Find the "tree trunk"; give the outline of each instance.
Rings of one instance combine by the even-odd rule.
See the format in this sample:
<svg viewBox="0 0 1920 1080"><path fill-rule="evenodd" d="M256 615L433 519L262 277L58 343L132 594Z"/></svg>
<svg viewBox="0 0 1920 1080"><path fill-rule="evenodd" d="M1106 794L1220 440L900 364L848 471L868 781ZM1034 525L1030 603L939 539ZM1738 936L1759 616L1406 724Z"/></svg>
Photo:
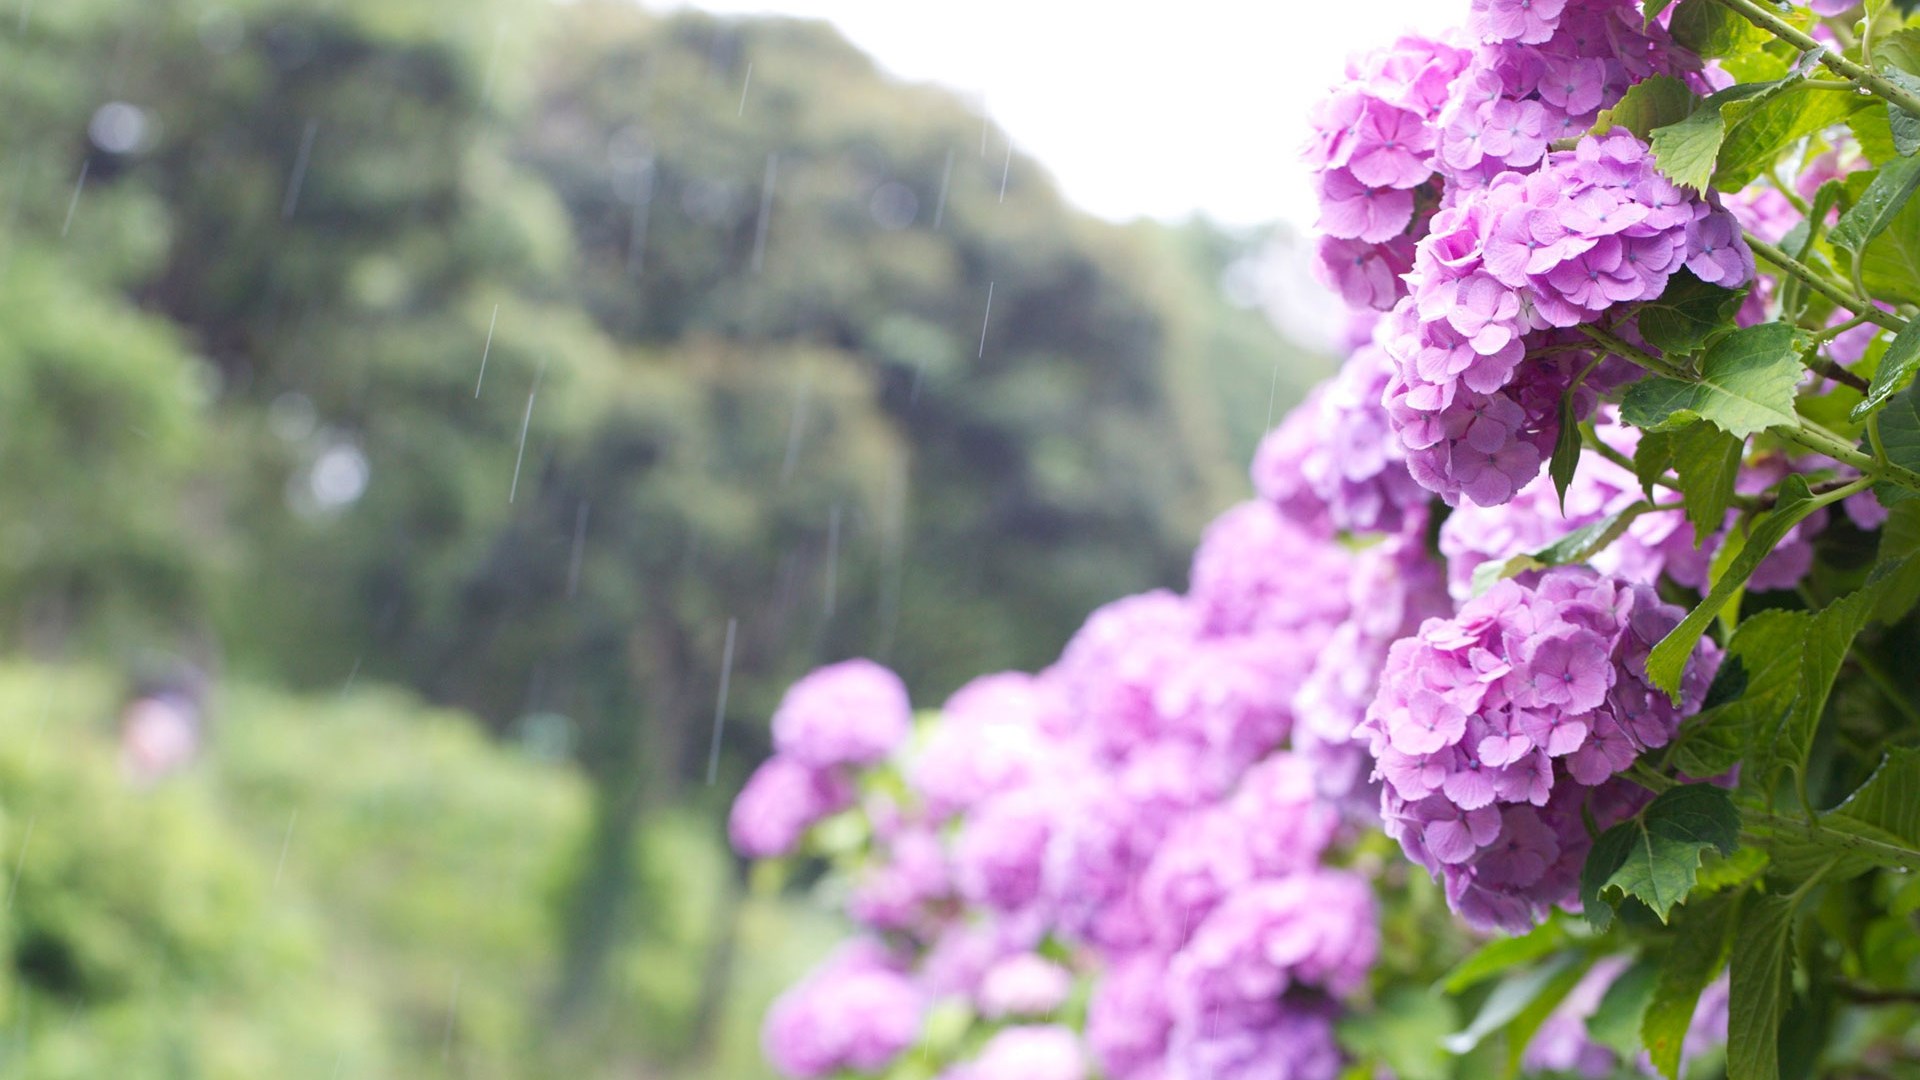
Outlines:
<svg viewBox="0 0 1920 1080"><path fill-rule="evenodd" d="M678 764L684 752L686 719L680 688L684 683L686 650L670 618L658 616L641 619L627 645L630 682L644 706L635 717L611 725L607 749L591 767L596 790L591 841L572 896L552 1013L557 1023L568 1025L583 1019L600 992L608 960L623 943L631 924L630 911L636 876L635 845L649 811L670 804L678 789Z"/></svg>

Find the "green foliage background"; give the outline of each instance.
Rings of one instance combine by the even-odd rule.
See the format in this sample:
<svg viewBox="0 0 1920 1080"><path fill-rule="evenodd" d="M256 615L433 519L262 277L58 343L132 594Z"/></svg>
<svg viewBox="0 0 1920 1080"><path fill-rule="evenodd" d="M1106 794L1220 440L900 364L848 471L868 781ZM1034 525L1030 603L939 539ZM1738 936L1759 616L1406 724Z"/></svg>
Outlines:
<svg viewBox="0 0 1920 1080"><path fill-rule="evenodd" d="M1078 215L992 125L940 90L899 84L819 23L651 15L623 1L62 0L0 18L0 643L0 858L9 873L0 949L0 1073L21 1077L760 1076L755 1026L768 998L827 947L834 931L812 913L745 896L720 828L726 800L765 748L764 721L785 682L816 663L862 653L894 664L931 703L974 672L1045 663L1090 608L1121 594L1179 581L1198 525L1241 493L1253 442L1326 366L1220 295L1220 275L1262 240L1204 224L1115 226ZM155 653L213 676L204 760L150 791L127 780L115 759L113 716ZM736 638L717 783L706 783L708 738L730 622ZM110 151L88 129L112 102L139 109L135 145ZM340 504L319 499L315 470L364 462L365 491Z"/></svg>

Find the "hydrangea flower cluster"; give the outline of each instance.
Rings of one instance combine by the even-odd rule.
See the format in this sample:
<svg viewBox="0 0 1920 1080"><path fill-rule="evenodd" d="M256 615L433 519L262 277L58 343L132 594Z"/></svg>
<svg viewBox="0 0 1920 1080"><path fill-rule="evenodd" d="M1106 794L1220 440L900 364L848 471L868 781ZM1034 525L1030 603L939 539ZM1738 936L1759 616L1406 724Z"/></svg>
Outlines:
<svg viewBox="0 0 1920 1080"><path fill-rule="evenodd" d="M853 875L848 914L887 943L881 969L914 985L916 1002L961 995L976 1015L1002 1022L1043 1021L1067 998L1074 980L1091 980L1092 1005L1084 1044L1066 1053L1058 1028L1009 1028L951 1074L956 1078L1051 1075L1098 1064L1104 1077L1267 1076L1284 1059L1303 1080L1330 1080L1341 1061L1332 1036L1338 999L1357 989L1371 966L1376 936L1371 891L1364 880L1323 866L1343 820L1320 792L1314 764L1282 749L1295 727L1294 699L1321 658L1320 644L1352 619L1357 555L1263 500L1232 508L1209 528L1194 561L1189 593L1143 593L1096 610L1060 657L1040 675L987 675L955 692L938 723L905 752L869 768L899 768L905 793L864 807L870 824L869 855ZM777 756L748 785L744 806L766 780L829 761L829 777L889 741L870 737L869 721L826 707L865 692L872 709L900 711L900 700L813 677L796 687L776 721ZM844 1067L855 1050L817 1050L792 1004L766 1030L774 1061L796 1077L837 1053ZM797 1001L842 978L838 965L794 992ZM1125 1002L1149 987L1159 1001L1145 1014Z"/></svg>
<svg viewBox="0 0 1920 1080"><path fill-rule="evenodd" d="M1349 62L1346 82L1315 104L1309 118L1315 133L1305 153L1306 164L1317 174L1321 205L1318 271L1354 307L1388 311L1406 291L1399 278L1410 268L1419 227L1417 210L1432 202L1431 181L1438 120L1452 85L1471 60L1471 51L1448 43L1408 37L1389 48Z"/></svg>
<svg viewBox="0 0 1920 1080"><path fill-rule="evenodd" d="M905 741L913 719L907 690L897 675L870 660L854 659L816 670L790 687L772 721L776 754L758 769L734 804L728 828L735 848L750 857L769 858L790 853L809 826L852 805L851 769L879 762Z"/></svg>
<svg viewBox="0 0 1920 1080"><path fill-rule="evenodd" d="M1485 506L1502 504L1537 474L1558 432L1557 406L1579 352L1528 361L1528 345L1553 343L1539 334L1591 322L1616 306L1658 298L1682 266L1707 283L1742 285L1752 273L1752 258L1731 215L1684 193L1656 171L1647 147L1626 132L1582 138L1574 150L1549 153L1531 173L1500 172L1482 188L1468 190L1436 214L1407 277L1411 293L1389 318L1387 349L1397 368L1386 401L1416 479L1454 504L1464 499ZM1549 378L1519 370L1544 368Z"/></svg>
<svg viewBox="0 0 1920 1080"><path fill-rule="evenodd" d="M1088 1073L1085 1055L1077 1035L1069 1028L1058 1025L1013 1026L999 1031L989 1040L975 1059L941 1074L941 1080L1086 1080Z"/></svg>
<svg viewBox="0 0 1920 1080"><path fill-rule="evenodd" d="M1477 4L1468 25L1471 41L1404 38L1388 48L1349 62L1346 80L1321 101L1311 116L1314 132L1304 158L1319 177L1321 200L1319 267L1324 278L1354 306L1388 311L1408 291L1399 279L1413 265L1412 245L1425 232L1425 218L1446 194L1482 187L1501 171L1534 169L1555 140L1579 135L1590 127L1599 110L1616 102L1631 84L1655 73L1683 75L1692 61L1670 43L1660 25L1645 26L1636 5L1625 0L1503 0Z"/></svg>
<svg viewBox="0 0 1920 1080"><path fill-rule="evenodd" d="M847 945L801 982L790 988L772 1006L763 1031L763 1047L769 1061L785 1075L801 1080L820 1080L846 1070L882 1070L919 1037L925 1007L918 987L896 966L886 950L873 941L859 940Z"/></svg>
<svg viewBox="0 0 1920 1080"><path fill-rule="evenodd" d="M1332 1080L1346 1065L1334 1026L1381 964L1376 893L1353 839L1378 826L1442 884L1451 907L1473 926L1521 931L1574 898L1592 832L1636 813L1650 796L1619 776L1698 709L1718 661L1712 643L1699 645L1677 705L1648 681L1647 654L1681 619L1655 584L1705 585L1710 556L1677 510L1646 512L1589 566L1535 570L1471 597L1474 567L1538 548L1647 497L1631 471L1587 453L1563 502L1541 473L1567 397L1581 418L1638 371L1579 332L1595 321L1637 341L1633 306L1661 295L1677 273L1732 287L1754 274L1736 219L1712 197L1691 197L1657 174L1646 146L1625 131L1582 135L1635 81L1665 73L1705 90L1712 80L1629 0L1474 0L1466 37L1406 40L1348 65L1348 79L1314 113L1324 272L1361 313L1348 364L1262 443L1252 473L1259 499L1228 509L1204 533L1185 592L1147 591L1095 610L1050 668L975 679L915 736L904 687L876 664L839 664L798 683L773 720L776 753L743 790L732 824L736 846L755 857L789 852L807 828L865 795L866 849L839 853L846 910L868 936L783 998L765 1029L769 1055L791 1077L888 1069L914 1042L927 1009L954 998L984 1031L936 1062L942 1079ZM1621 966L1609 961L1576 988L1527 1052L1536 1067L1584 1073L1619 1064L1584 1038L1584 1022ZM1751 580L1757 590L1797 582L1807 571L1821 512L1803 521ZM1736 486L1757 492L1796 464L1778 455L1748 461ZM1597 423L1614 450L1632 454L1633 435L1602 412ZM1870 517L1879 508L1861 495L1846 510Z"/></svg>
<svg viewBox="0 0 1920 1080"><path fill-rule="evenodd" d="M1381 403L1395 368L1383 347L1370 343L1354 351L1335 378L1317 389L1260 443L1252 468L1256 490L1293 520L1323 533L1402 533L1411 519L1422 515L1430 495L1407 471L1405 450L1393 432Z"/></svg>
<svg viewBox="0 0 1920 1080"><path fill-rule="evenodd" d="M1717 662L1712 645L1703 642L1689 670L1679 707L1645 680L1645 656L1681 619L1682 611L1660 600L1650 587L1608 578L1583 567L1549 569L1530 588L1509 580L1462 606L1455 618L1430 620L1391 648L1381 688L1365 723L1384 788L1385 827L1413 859L1443 880L1454 909L1475 926L1521 931L1575 898L1578 872L1591 845L1582 810L1604 828L1637 809L1640 789L1613 779L1645 752L1670 742L1682 718L1698 708Z"/></svg>
<svg viewBox="0 0 1920 1080"><path fill-rule="evenodd" d="M1349 815L1374 823L1378 819L1379 791L1368 780L1374 766L1365 737L1358 731L1374 698L1391 644L1414 633L1425 620L1452 614L1441 567L1426 552L1424 512L1401 533L1378 541L1358 554L1348 588L1350 614L1327 639L1317 655L1313 669L1294 697L1293 750L1311 763L1321 793L1349 810Z"/></svg>
<svg viewBox="0 0 1920 1080"><path fill-rule="evenodd" d="M1468 21L1472 45L1409 38L1349 65L1348 78L1316 109L1307 160L1320 179L1321 275L1355 307L1393 312L1381 336L1394 370L1385 399L1416 479L1450 503L1504 504L1539 471L1557 433L1558 403L1587 358L1562 354L1549 361L1529 356L1536 347L1569 345L1559 334L1617 308L1658 297L1682 266L1704 281L1735 286L1752 278L1752 260L1735 219L1710 198L1691 197L1657 173L1647 147L1625 131L1581 137L1571 150L1554 150L1556 142L1580 137L1632 84L1655 74L1688 77L1705 87L1694 61L1627 0L1482 0Z"/></svg>

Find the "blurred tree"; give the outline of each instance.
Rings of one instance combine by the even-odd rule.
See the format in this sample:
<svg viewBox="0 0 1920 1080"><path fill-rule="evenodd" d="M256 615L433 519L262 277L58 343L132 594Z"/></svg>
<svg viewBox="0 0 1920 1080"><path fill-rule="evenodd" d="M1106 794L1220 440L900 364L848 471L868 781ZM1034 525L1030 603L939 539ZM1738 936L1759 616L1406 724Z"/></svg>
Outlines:
<svg viewBox="0 0 1920 1080"><path fill-rule="evenodd" d="M183 0L42 4L0 39L0 179L10 291L1 299L0 364L0 450L39 464L12 497L65 509L0 577L62 597L115 591L176 627L213 627L232 667L312 687L394 681L473 710L499 735L537 725L579 758L593 783L593 823L569 907L557 997L564 1015L583 1015L635 915L643 821L676 800L716 812L765 741L765 719L785 682L812 664L859 652L893 663L931 704L972 671L1046 663L1088 609L1113 596L1179 580L1199 523L1244 489L1245 372L1296 354L1243 318L1223 332L1215 287L1229 243L1174 244L1156 227L1119 228L1077 216L1003 134L943 92L896 83L821 23L650 16L627 2ZM68 384L84 388L51 430L28 414ZM94 617L69 605L36 621L71 636Z"/></svg>
<svg viewBox="0 0 1920 1080"><path fill-rule="evenodd" d="M393 1075L370 1002L342 988L328 965L320 921L298 898L278 891L274 866L254 855L202 785L171 786L156 792L136 792L116 772L112 745L99 737L112 710L111 682L55 669L9 669L0 682L0 854L10 871L0 938L0 1073L37 1080L135 1076L188 1080Z"/></svg>

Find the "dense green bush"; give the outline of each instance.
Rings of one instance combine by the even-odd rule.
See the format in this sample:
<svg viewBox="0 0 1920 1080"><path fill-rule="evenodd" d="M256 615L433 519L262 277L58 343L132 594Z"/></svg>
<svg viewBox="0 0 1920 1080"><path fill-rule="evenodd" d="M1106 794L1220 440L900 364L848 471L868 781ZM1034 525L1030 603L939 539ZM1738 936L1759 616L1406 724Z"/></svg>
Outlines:
<svg viewBox="0 0 1920 1080"><path fill-rule="evenodd" d="M169 784L152 791L137 790L121 777L105 731L114 699L100 678L46 669L7 669L0 677L0 807L4 814L4 862L8 872L4 943L7 959L0 985L7 1017L0 1072L39 1079L115 1076L183 1078L327 1077L343 1062L357 1075L382 1075L386 1062L372 1003L355 997L329 969L325 932L311 913L276 886L273 863L257 857L204 783Z"/></svg>
<svg viewBox="0 0 1920 1080"><path fill-rule="evenodd" d="M728 953L719 932L736 917L732 868L711 824L691 814L663 814L639 835L635 859L642 878L630 941L610 962L606 1033L581 1042L556 1038L539 1021L558 970L560 891L582 855L587 818L587 787L574 770L486 738L469 718L381 689L302 698L242 684L215 694L206 755L185 773L145 789L121 773L114 736L119 685L99 669L0 666L0 1020L0 1074L43 1080L109 1076L179 1078L419 1077L616 1076L692 1056L703 1028L726 1052L724 1076L760 1076L751 1030L775 989L822 952L837 928L759 900L738 909L739 944ZM725 1001L703 1000L707 962L739 968Z"/></svg>

